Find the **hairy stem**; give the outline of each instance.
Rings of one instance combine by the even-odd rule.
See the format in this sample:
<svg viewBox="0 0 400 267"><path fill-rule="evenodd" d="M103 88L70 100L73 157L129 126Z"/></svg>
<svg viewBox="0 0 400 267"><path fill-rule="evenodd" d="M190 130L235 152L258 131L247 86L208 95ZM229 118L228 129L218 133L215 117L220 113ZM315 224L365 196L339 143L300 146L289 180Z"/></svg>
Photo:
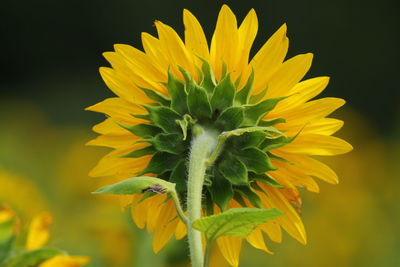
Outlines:
<svg viewBox="0 0 400 267"><path fill-rule="evenodd" d="M208 165L207 161L210 155L213 151L217 142L217 133L213 131L204 129L197 125L193 128L194 137L192 141L189 159L187 202L188 214L188 224L187 222L188 237L192 267L203 267L203 253L201 232L192 227L193 222L201 217L202 201L202 191L205 173Z"/></svg>

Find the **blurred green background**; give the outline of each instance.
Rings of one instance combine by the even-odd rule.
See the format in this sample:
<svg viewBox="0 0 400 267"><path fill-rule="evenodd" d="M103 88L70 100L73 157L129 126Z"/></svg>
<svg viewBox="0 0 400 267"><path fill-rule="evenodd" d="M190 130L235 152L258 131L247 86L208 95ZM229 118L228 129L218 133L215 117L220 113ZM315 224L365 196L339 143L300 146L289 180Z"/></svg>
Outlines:
<svg viewBox="0 0 400 267"><path fill-rule="evenodd" d="M0 77L0 202L6 202L28 222L36 212L47 209L55 216L51 244L65 249L75 255L88 255L93 259L88 266L187 266L186 242L171 243L157 258L152 255L150 236L132 226L128 215L120 212L117 201L88 194L108 180L88 178L88 172L107 149L84 147L85 142L95 136L90 130L91 126L103 119L102 115L82 111L86 107L112 95L98 75L98 67L108 65L100 53L112 50L113 43L125 43L141 48L140 32L157 33L152 22L157 19L174 27L179 33L183 34L182 11L184 7L193 12L201 22L209 39L214 28L218 11L223 3L227 3L241 21L250 8L255 8L259 19L259 32L253 50L253 54L280 25L287 22L290 42L289 56L306 52L315 53L313 66L307 77L326 75L333 77L323 96L343 97L348 104L333 116L345 120L345 128L338 133L356 147L350 154L325 160L338 172L341 182L336 186L321 183L321 194L303 193L304 209L302 216L308 233L308 246L301 245L286 235L282 244L268 244L275 253L272 257L247 246L242 252L241 266L400 266L400 163L400 90L398 83L400 9L395 1L347 1L343 0L331 1L177 1L125 1L121 0L107 1L48 1L3 1L0 10L2 71Z"/></svg>

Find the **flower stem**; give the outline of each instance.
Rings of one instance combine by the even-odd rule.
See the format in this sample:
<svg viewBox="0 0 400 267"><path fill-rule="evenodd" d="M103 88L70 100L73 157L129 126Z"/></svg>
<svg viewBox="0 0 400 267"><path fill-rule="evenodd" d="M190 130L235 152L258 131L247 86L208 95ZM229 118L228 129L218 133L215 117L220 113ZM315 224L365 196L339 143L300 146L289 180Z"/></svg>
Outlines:
<svg viewBox="0 0 400 267"><path fill-rule="evenodd" d="M205 173L207 168L207 161L210 155L216 146L218 134L211 130L204 129L197 125L196 125L193 130L194 137L192 141L189 159L187 202L188 214L188 221L187 225L188 237L192 267L203 267L203 253L201 232L192 227L192 223L201 217L202 201L202 191Z"/></svg>

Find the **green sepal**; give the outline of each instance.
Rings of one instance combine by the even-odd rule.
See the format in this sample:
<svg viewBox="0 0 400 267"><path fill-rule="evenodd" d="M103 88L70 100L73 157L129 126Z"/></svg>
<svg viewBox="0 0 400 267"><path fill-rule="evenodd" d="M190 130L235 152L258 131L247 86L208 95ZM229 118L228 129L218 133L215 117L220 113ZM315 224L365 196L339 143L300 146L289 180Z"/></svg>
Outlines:
<svg viewBox="0 0 400 267"><path fill-rule="evenodd" d="M267 87L259 93L255 95L251 95L248 102L250 104L255 104L259 102L263 99L266 94L268 90L268 87Z"/></svg>
<svg viewBox="0 0 400 267"><path fill-rule="evenodd" d="M278 188L281 189L286 188L283 186L268 174L266 173L264 174L250 174L249 179L253 181L258 181L266 184L272 187Z"/></svg>
<svg viewBox="0 0 400 267"><path fill-rule="evenodd" d="M218 205L218 207L222 210L220 211L224 211L228 208L228 204L233 197L233 193L232 184L219 173L216 170L214 176L212 180L212 184L208 189L211 195L213 202Z"/></svg>
<svg viewBox="0 0 400 267"><path fill-rule="evenodd" d="M171 171L176 167L181 156L176 155L164 152L156 152L144 170L138 173L139 176L145 174L149 173L162 174L166 172Z"/></svg>
<svg viewBox="0 0 400 267"><path fill-rule="evenodd" d="M176 184L176 191L179 193L183 193L188 189L186 188L187 172L186 161L183 159L181 159L176 166L171 172L169 181Z"/></svg>
<svg viewBox="0 0 400 267"><path fill-rule="evenodd" d="M203 78L200 84L200 86L206 89L206 90L210 95L213 92L216 85L216 82L214 74L208 62L205 60L201 58L200 58L202 61L203 62L202 67Z"/></svg>
<svg viewBox="0 0 400 267"><path fill-rule="evenodd" d="M253 89L254 79L254 70L252 70L252 71L247 81L247 82L241 90L236 94L235 98L235 102L236 102L242 105L247 104L249 103L250 97Z"/></svg>
<svg viewBox="0 0 400 267"><path fill-rule="evenodd" d="M225 61L222 62L221 76L221 80L227 75L228 71L227 65Z"/></svg>
<svg viewBox="0 0 400 267"><path fill-rule="evenodd" d="M135 118L143 119L144 120L151 121L150 115L148 114L129 114Z"/></svg>
<svg viewBox="0 0 400 267"><path fill-rule="evenodd" d="M260 147L263 151L267 151L273 149L281 147L290 143L294 140L294 137L288 137L283 135L273 138L266 138L260 146Z"/></svg>
<svg viewBox="0 0 400 267"><path fill-rule="evenodd" d="M214 214L214 203L210 193L208 192L206 192L205 195L205 204L203 205L203 209L205 209L207 217L208 216L210 216Z"/></svg>
<svg viewBox="0 0 400 267"><path fill-rule="evenodd" d="M127 126L123 124L119 123L118 123L120 126L136 135L137 136L147 138L152 137L156 135L161 132L161 129L158 127L151 124L139 124L132 126Z"/></svg>
<svg viewBox="0 0 400 267"><path fill-rule="evenodd" d="M31 250L25 250L6 260L1 266L8 267L27 267L38 266L43 262L48 259L52 258L60 254L65 254L64 252L58 249L52 248L39 248L41 249Z"/></svg>
<svg viewBox="0 0 400 267"><path fill-rule="evenodd" d="M235 201L239 203L242 207L248 207L248 206L243 197L239 192L235 191L234 192L234 197L233 197Z"/></svg>
<svg viewBox="0 0 400 267"><path fill-rule="evenodd" d="M280 123L284 123L287 121L283 118L276 118L278 119L260 120L258 125L261 126L270 127L268 126L273 126Z"/></svg>
<svg viewBox="0 0 400 267"><path fill-rule="evenodd" d="M208 241L213 241L222 236L232 236L244 238L251 234L256 227L283 214L281 211L275 208L271 209L245 208L233 208L221 213L206 217L201 218L193 222L192 226L196 229L205 233L205 235Z"/></svg>
<svg viewBox="0 0 400 267"><path fill-rule="evenodd" d="M236 148L241 149L246 149L252 147L257 147L263 142L267 135L265 131L264 131L258 130L260 131L246 132L239 136L236 136L232 137L232 143Z"/></svg>
<svg viewBox="0 0 400 267"><path fill-rule="evenodd" d="M252 205L258 208L263 208L261 199L258 195L258 194L254 192L250 186L235 186L234 190L236 191L244 197L248 199Z"/></svg>
<svg viewBox="0 0 400 267"><path fill-rule="evenodd" d="M182 134L174 133L161 133L150 139L143 139L139 141L144 142L148 142L152 144L157 151L166 152L173 154L178 155L185 151L185 149L186 149L182 140L183 139Z"/></svg>
<svg viewBox="0 0 400 267"><path fill-rule="evenodd" d="M235 156L228 152L225 152L221 157L221 161L218 165L218 169L225 178L233 184L236 185L247 185L248 183L248 175L246 165L240 160Z"/></svg>
<svg viewBox="0 0 400 267"><path fill-rule="evenodd" d="M138 86L146 95L147 96L151 99L163 106L170 106L171 102L171 100L165 96L160 93L156 91Z"/></svg>
<svg viewBox="0 0 400 267"><path fill-rule="evenodd" d="M169 94L171 98L171 105L170 107L175 111L182 115L183 114L187 113L188 110L187 105L187 94L185 91L185 85L179 80L174 76L170 70L168 70L168 81L167 86Z"/></svg>
<svg viewBox="0 0 400 267"><path fill-rule="evenodd" d="M216 109L220 110L220 111L232 106L235 95L235 91L236 91L235 87L231 80L229 73L225 78L221 80L215 88L212 96L210 101L211 103L212 110L216 110Z"/></svg>
<svg viewBox="0 0 400 267"><path fill-rule="evenodd" d="M217 127L219 127L224 130L227 131L235 129L239 127L239 126L242 122L244 117L243 108L241 107L229 107L222 112L215 123Z"/></svg>
<svg viewBox="0 0 400 267"><path fill-rule="evenodd" d="M175 191L175 184L158 178L146 176L135 177L126 179L120 182L102 187L92 194L113 194L120 195L141 194L149 191L150 192L163 194Z"/></svg>
<svg viewBox="0 0 400 267"><path fill-rule="evenodd" d="M187 133L188 127L196 123L197 121L197 120L192 118L189 114L185 114L181 120L176 120L176 123L181 127L183 136L183 140L186 140L187 136Z"/></svg>
<svg viewBox="0 0 400 267"><path fill-rule="evenodd" d="M251 171L258 174L268 172L266 171L276 170L276 169L272 164L267 154L261 150L255 147L251 147L240 151L237 155L238 159L244 163L248 171Z"/></svg>
<svg viewBox="0 0 400 267"><path fill-rule="evenodd" d="M199 119L210 118L212 114L211 106L208 97L207 93L204 88L198 86L198 85L194 84L193 85L189 92L188 91L187 103L189 111L194 117Z"/></svg>
<svg viewBox="0 0 400 267"><path fill-rule="evenodd" d="M246 126L253 126L258 125L258 124L262 117L263 117L277 105L279 101L280 101L287 97L281 97L277 98L273 98L265 100L257 104L243 106L245 107L244 114L244 120L241 126L243 127Z"/></svg>
<svg viewBox="0 0 400 267"><path fill-rule="evenodd" d="M274 154L269 151L267 151L267 154L270 158L271 159L282 162L283 163L289 164L291 165L295 164L285 159Z"/></svg>
<svg viewBox="0 0 400 267"><path fill-rule="evenodd" d="M120 157L125 158L138 158L144 156L153 154L157 152L157 150L153 147L155 146L150 145L137 150L135 150L129 153L122 156Z"/></svg>
<svg viewBox="0 0 400 267"><path fill-rule="evenodd" d="M181 118L181 116L175 111L168 107L160 106L155 107L145 106L145 108L149 111L150 117L154 124L164 130L164 132L169 133L179 133L180 131L180 127L176 124L176 120L182 119Z"/></svg>

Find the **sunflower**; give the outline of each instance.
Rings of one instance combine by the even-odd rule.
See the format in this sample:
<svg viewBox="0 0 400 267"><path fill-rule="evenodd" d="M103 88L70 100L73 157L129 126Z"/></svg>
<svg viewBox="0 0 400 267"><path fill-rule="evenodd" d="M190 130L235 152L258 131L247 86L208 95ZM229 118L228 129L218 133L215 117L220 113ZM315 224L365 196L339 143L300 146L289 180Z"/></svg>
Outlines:
<svg viewBox="0 0 400 267"><path fill-rule="evenodd" d="M253 57L249 59L250 51L258 29L257 15L252 8L238 28L235 16L228 6L222 5L210 46L199 22L188 10L184 10L183 19L185 27L184 42L170 26L155 21L158 37L142 32L143 51L127 45L115 44L115 52L107 52L103 54L113 67L100 67L100 74L107 85L116 95L88 108L89 110L106 114L108 118L92 129L100 135L87 144L113 148L89 174L94 177L113 176L120 180L137 175L147 174L175 183L178 194L184 198L187 194L187 176L191 142L199 125L216 135L237 129L260 127L269 128L268 132L256 130L232 136L228 139L210 167L206 171L206 176L202 190L202 214L210 215L236 207L252 207L275 208L283 211L284 215L257 227L246 239L252 246L270 253L264 240L264 233L274 242L281 242L283 229L301 243L306 244L306 233L300 217L301 200L298 188L303 187L312 192L320 191L314 177L333 184L338 183L338 177L329 167L311 156L329 156L349 152L353 147L342 139L331 136L343 126L343 121L326 117L346 102L342 99L330 97L312 100L325 89L329 81L329 77L319 77L301 81L311 66L313 55L309 53L295 56L285 61L288 45L285 24L281 26ZM148 198L138 195L128 199L126 203L135 203L131 207L133 218L137 226L154 233L153 248L157 253L174 234L178 240L187 234L185 223L177 216L172 199L161 193ZM225 236L217 240L219 250L232 266L237 266L243 238Z"/></svg>

